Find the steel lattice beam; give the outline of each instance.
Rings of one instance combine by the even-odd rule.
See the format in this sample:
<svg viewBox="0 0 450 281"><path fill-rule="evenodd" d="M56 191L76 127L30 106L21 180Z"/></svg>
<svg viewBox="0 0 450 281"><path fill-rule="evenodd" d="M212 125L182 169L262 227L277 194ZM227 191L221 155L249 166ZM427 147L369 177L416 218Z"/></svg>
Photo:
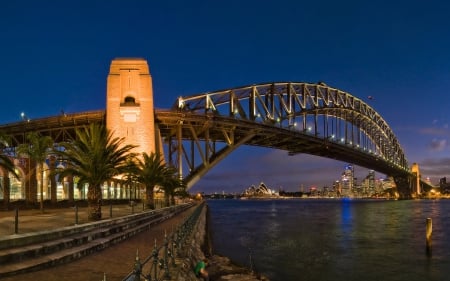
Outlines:
<svg viewBox="0 0 450 281"><path fill-rule="evenodd" d="M388 175L403 177L410 177L409 167L402 149L396 137L384 119L372 108L361 100L347 93L323 84L297 83L286 82L255 85L179 98L171 110L155 110L155 118L160 135L168 146L169 160L188 181L190 186L210 169L240 145L251 145L285 150L291 155L306 153L348 162L375 170ZM24 142L25 134L30 131L37 131L44 135L50 135L57 143L74 137L76 128L95 122L105 122L105 111L89 112L57 116L3 125L0 130L12 137L14 146Z"/></svg>
<svg viewBox="0 0 450 281"><path fill-rule="evenodd" d="M225 116L241 120L251 121L261 124L266 124L287 129L296 127L296 130L312 134L316 137L351 146L355 149L361 149L368 153L372 153L386 161L408 170L408 163L397 139L388 125L376 111L360 99L340 90L321 84L299 83L271 83L267 84L254 85L192 96L179 98L172 109L188 113L204 114L208 113L218 116ZM301 153L301 151L290 150L290 154Z"/></svg>

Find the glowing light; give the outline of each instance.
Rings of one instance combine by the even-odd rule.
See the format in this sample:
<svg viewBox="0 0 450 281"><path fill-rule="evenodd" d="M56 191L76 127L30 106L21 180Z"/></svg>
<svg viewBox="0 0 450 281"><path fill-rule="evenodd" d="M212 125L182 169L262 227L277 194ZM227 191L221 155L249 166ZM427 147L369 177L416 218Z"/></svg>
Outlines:
<svg viewBox="0 0 450 281"><path fill-rule="evenodd" d="M183 107L184 109L185 102L184 104L184 100L180 97L178 99L178 108L182 109Z"/></svg>
<svg viewBox="0 0 450 281"><path fill-rule="evenodd" d="M29 122L31 120L26 116L27 115L23 112L22 111L20 115L22 120L25 121Z"/></svg>

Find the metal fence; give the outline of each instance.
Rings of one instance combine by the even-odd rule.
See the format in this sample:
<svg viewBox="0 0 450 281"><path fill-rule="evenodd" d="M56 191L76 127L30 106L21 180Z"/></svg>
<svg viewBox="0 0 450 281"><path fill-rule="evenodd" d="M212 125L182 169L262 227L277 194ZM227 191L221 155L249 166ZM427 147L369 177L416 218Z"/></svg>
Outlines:
<svg viewBox="0 0 450 281"><path fill-rule="evenodd" d="M166 232L163 244L158 246L155 240L155 244L151 254L143 260L140 259L138 250L137 253L133 271L128 274L122 281L139 281L144 280L148 281L171 280L171 269L175 269L175 259L182 254L184 245L187 243L191 235L205 204L205 203L198 205L192 214L172 233L168 235Z"/></svg>

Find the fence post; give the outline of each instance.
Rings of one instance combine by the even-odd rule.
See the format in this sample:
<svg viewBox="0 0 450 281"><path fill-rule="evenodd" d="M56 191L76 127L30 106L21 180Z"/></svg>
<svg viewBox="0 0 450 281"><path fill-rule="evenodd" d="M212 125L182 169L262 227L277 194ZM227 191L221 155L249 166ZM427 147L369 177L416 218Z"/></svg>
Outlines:
<svg viewBox="0 0 450 281"><path fill-rule="evenodd" d="M19 210L17 206L15 209L15 234L18 234L18 229L19 217L18 212Z"/></svg>
<svg viewBox="0 0 450 281"><path fill-rule="evenodd" d="M134 272L134 281L140 281L140 278L142 270L142 265L139 258L139 253L138 248L136 252L136 257L134 267L133 274Z"/></svg>
<svg viewBox="0 0 450 281"><path fill-rule="evenodd" d="M75 205L75 225L78 225L78 207L79 206Z"/></svg>
<svg viewBox="0 0 450 281"><path fill-rule="evenodd" d="M253 266L252 253L251 249L250 247L248 248L249 254L249 260L250 270L253 274L254 270Z"/></svg>
<svg viewBox="0 0 450 281"><path fill-rule="evenodd" d="M169 262L169 254L168 256L169 248L168 249L169 244L168 239L166 231L165 230L164 243L164 265L165 275L164 275L166 280L168 280L170 279L169 266L168 268Z"/></svg>
<svg viewBox="0 0 450 281"><path fill-rule="evenodd" d="M152 254L153 262L154 276L154 280L157 280L157 276L158 262L158 251L157 247L156 238L155 241L154 248ZM151 277L151 272L150 274L150 279Z"/></svg>
<svg viewBox="0 0 450 281"><path fill-rule="evenodd" d="M427 218L426 221L426 250L427 256L431 256L432 252L432 220L431 218Z"/></svg>
<svg viewBox="0 0 450 281"><path fill-rule="evenodd" d="M170 241L170 249L171 265L174 266L175 266L175 252L176 238L176 234L174 230L173 225L172 226L172 231Z"/></svg>

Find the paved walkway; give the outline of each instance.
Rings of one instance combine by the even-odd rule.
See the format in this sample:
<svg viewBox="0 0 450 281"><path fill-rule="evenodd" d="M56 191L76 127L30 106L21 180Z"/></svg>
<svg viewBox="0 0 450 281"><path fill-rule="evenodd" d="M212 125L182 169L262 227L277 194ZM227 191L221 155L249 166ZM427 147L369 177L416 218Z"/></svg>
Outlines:
<svg viewBox="0 0 450 281"><path fill-rule="evenodd" d="M77 218L76 214L78 209L78 224L82 224L88 222L87 207L81 207L77 209L73 207L60 209L45 209L43 213L39 209L25 210L18 210L18 234L40 231L49 230L57 227L72 226L76 224ZM117 217L132 214L132 212L136 213L142 211L142 206L136 205L133 209L128 205L112 205L112 211L110 206L102 206L102 218L107 219L111 217ZM0 211L0 236L15 235L15 221L16 211Z"/></svg>
<svg viewBox="0 0 450 281"><path fill-rule="evenodd" d="M106 280L122 280L133 268L137 250L139 250L139 255L142 260L150 255L156 241L157 245L163 244L165 232L169 233L183 222L191 213L196 208L191 208L161 223L154 226L149 230L142 232L127 240L93 254L72 262L36 272L26 273L15 276L1 278L2 281L18 280L25 281L54 281L58 280L77 281L101 281L106 275ZM75 208L68 208L66 209L48 209L43 213L39 210L29 210L19 211L19 216L18 233L20 234L37 231L47 230L71 225L75 225ZM15 211L0 211L0 234L2 237L15 235ZM126 205L112 206L112 216L115 217L131 214L132 208ZM87 208L78 208L78 223L81 224L87 221ZM106 219L110 217L110 206L102 206L102 217ZM135 206L134 212L143 211Z"/></svg>

